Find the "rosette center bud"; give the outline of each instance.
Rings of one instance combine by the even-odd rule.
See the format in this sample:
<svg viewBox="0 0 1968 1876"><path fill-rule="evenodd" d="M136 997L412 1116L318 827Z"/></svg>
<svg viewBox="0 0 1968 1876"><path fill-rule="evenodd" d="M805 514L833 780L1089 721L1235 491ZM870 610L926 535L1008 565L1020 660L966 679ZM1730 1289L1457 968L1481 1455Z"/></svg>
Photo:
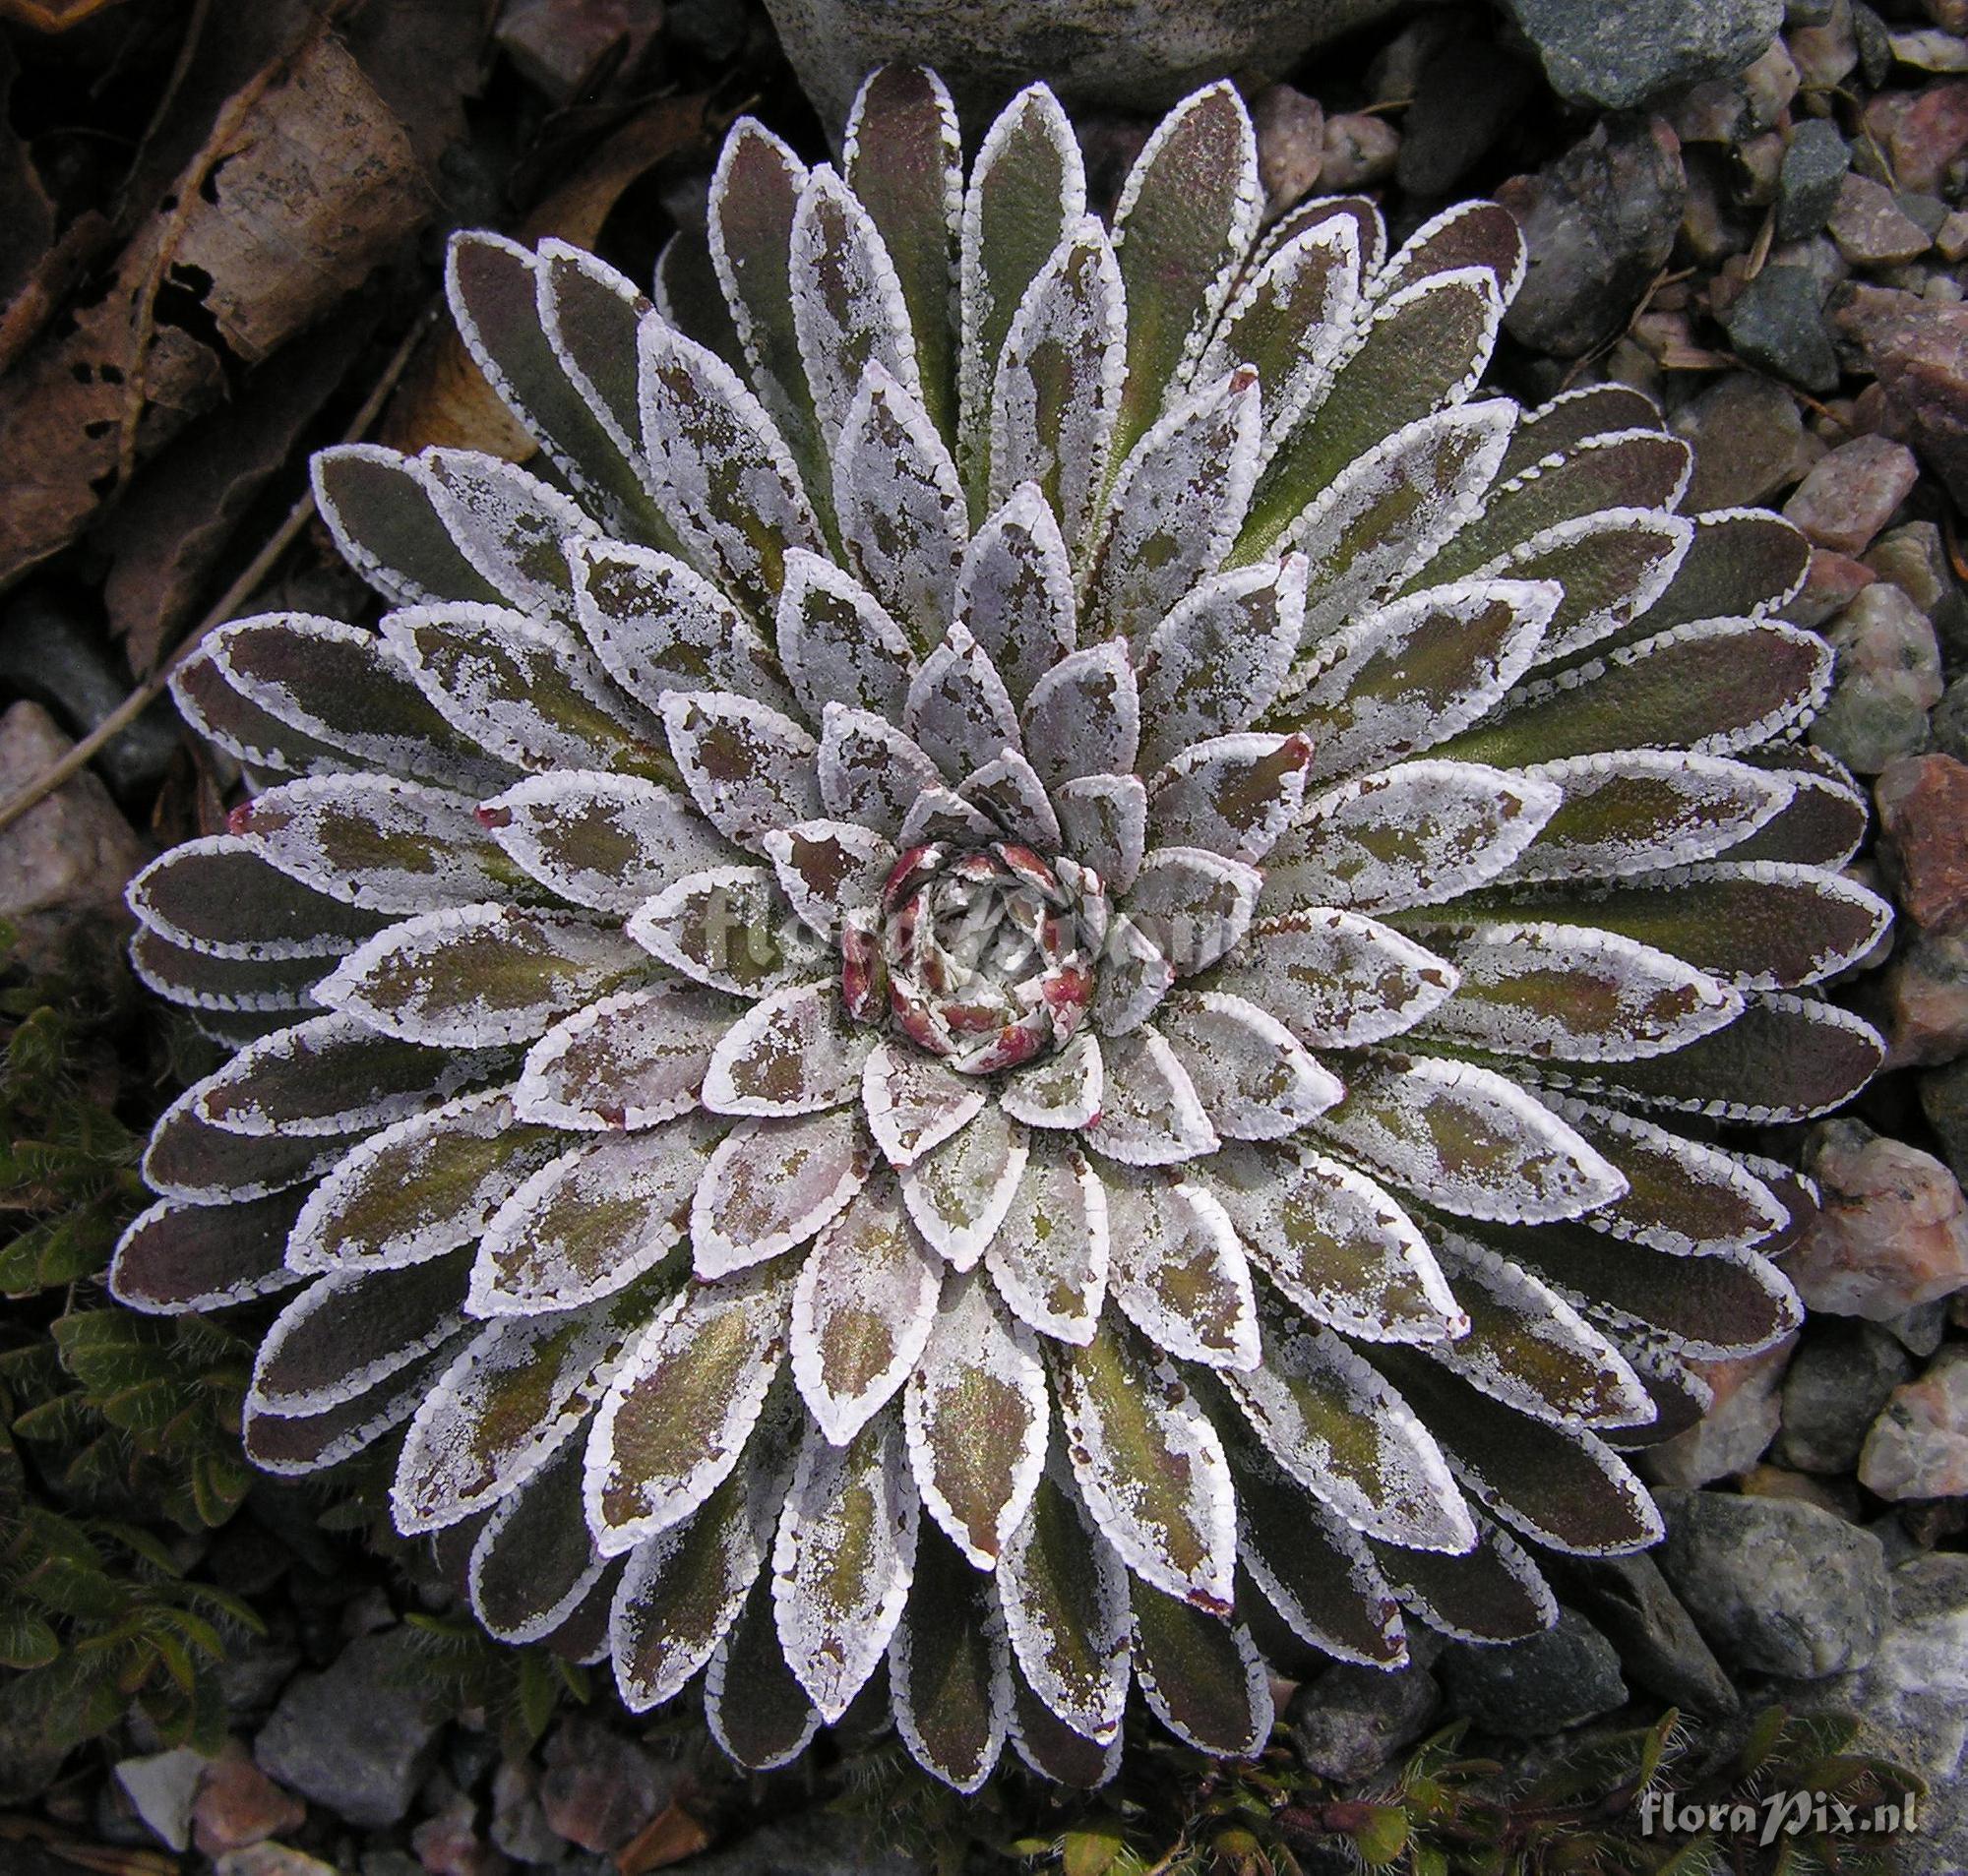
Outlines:
<svg viewBox="0 0 1968 1876"><path fill-rule="evenodd" d="M967 847L938 842L905 850L888 877L878 906L849 917L842 931L842 994L847 1010L860 1021L888 1023L961 1073L982 1075L1015 1066L1060 1048L1079 1029L1092 999L1097 952L1107 927L1108 901L1099 875L1062 856L1049 862L1030 849L1008 841Z"/></svg>

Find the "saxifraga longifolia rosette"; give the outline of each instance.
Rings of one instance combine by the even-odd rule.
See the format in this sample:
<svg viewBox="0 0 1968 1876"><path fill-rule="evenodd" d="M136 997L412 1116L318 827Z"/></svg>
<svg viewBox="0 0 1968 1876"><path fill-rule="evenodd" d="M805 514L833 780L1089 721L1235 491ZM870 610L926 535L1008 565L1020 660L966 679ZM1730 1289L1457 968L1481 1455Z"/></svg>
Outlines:
<svg viewBox="0 0 1968 1876"><path fill-rule="evenodd" d="M491 1633L604 1659L637 1711L702 1682L710 1729L746 1765L783 1763L880 1673L906 1748L941 1780L974 1789L1010 1741L1041 1772L1085 1785L1111 1774L1131 1683L1168 1728L1212 1754L1253 1753L1272 1725L1262 1639L1391 1667L1410 1622L1501 1642L1555 1618L1533 1552L1621 1553L1658 1537L1657 1511L1618 1452L1690 1422L1707 1397L1686 1362L1763 1348L1797 1324L1795 1294L1767 1258L1810 1199L1795 1174L1717 1142L1845 1102L1880 1061L1878 1039L1814 989L1875 944L1888 908L1840 875L1866 824L1850 780L1797 738L1826 690L1829 647L1772 617L1804 577L1804 540L1769 513L1682 514L1691 458L1643 396L1604 385L1527 411L1476 388L1525 258L1510 215L1479 202L1438 215L1393 254L1370 202L1321 200L1263 229L1252 125L1229 85L1198 91L1150 137L1108 225L1089 212L1074 133L1043 87L1008 106L963 177L957 123L930 74L888 68L863 90L836 171L742 121L722 151L704 247L672 245L650 299L586 253L470 234L452 247L450 299L465 344L543 451L538 474L465 451L332 450L316 461L321 514L389 609L375 628L279 613L219 629L175 681L185 717L248 771L230 832L170 851L133 884L138 969L238 1051L158 1122L145 1169L160 1198L122 1242L111 1284L136 1308L198 1311L277 1296L247 1401L246 1447L271 1472L306 1474L392 1441L397 1530L443 1534Z"/></svg>

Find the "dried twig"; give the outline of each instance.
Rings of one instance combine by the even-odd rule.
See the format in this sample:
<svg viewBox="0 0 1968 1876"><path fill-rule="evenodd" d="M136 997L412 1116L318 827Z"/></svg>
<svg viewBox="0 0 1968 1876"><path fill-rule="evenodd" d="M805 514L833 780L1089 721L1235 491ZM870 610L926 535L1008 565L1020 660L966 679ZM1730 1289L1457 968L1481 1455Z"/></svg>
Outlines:
<svg viewBox="0 0 1968 1876"><path fill-rule="evenodd" d="M52 1856L99 1876L177 1876L179 1861L158 1851L92 1844L77 1838L44 1821L16 1814L0 1815L0 1841L25 1841L37 1843Z"/></svg>
<svg viewBox="0 0 1968 1876"><path fill-rule="evenodd" d="M170 676L211 631L235 616L313 516L316 503L311 488L295 504L277 530L182 643L108 715L56 761L0 808L0 830L4 830L88 765L99 752L163 694ZM437 313L435 303L414 322L344 435L344 442L359 441L372 426Z"/></svg>

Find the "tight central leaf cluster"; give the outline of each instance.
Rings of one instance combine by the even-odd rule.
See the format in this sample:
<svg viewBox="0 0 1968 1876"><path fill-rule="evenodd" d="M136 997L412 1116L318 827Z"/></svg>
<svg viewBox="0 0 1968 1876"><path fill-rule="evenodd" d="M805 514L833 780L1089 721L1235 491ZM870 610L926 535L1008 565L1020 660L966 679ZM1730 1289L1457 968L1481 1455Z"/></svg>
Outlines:
<svg viewBox="0 0 1968 1876"><path fill-rule="evenodd" d="M1264 228L1251 121L1228 85L1197 92L1147 142L1109 225L1090 213L1072 129L1042 87L1010 104L963 177L957 124L934 77L891 68L863 89L836 172L741 121L717 167L706 244L671 248L650 301L586 253L473 235L453 246L450 296L464 343L545 453L540 475L468 451L331 450L316 465L321 514L389 608L378 630L283 613L220 629L176 679L181 709L256 785L226 834L178 847L133 884L138 969L238 1051L159 1121L145 1170L159 1198L120 1246L112 1286L137 1308L203 1311L289 1291L258 1351L245 1440L262 1467L304 1474L391 1440L397 1528L441 1535L488 1630L611 1664L637 1710L702 1682L711 1730L746 1765L781 1764L881 1675L906 1748L939 1778L974 1789L1010 1741L1038 1769L1083 1785L1110 1775L1131 1685L1178 1735L1214 1754L1251 1754L1271 1725L1264 1648L1396 1666L1407 1621L1500 1642L1554 1619L1532 1549L1615 1554L1657 1538L1655 1507L1618 1452L1685 1426L1708 1398L1687 1362L1764 1347L1797 1325L1797 1299L1767 1257L1811 1202L1794 1174L1727 1147L1725 1122L1797 1119L1842 1103L1877 1066L1878 1039L1814 990L1876 943L1887 908L1840 875L1866 823L1851 781L1798 739L1827 685L1828 648L1771 616L1804 577L1802 537L1767 513L1682 514L1690 453L1638 394L1601 386L1529 411L1475 391L1525 259L1515 223L1493 204L1451 209L1392 253L1370 202L1318 200Z"/></svg>

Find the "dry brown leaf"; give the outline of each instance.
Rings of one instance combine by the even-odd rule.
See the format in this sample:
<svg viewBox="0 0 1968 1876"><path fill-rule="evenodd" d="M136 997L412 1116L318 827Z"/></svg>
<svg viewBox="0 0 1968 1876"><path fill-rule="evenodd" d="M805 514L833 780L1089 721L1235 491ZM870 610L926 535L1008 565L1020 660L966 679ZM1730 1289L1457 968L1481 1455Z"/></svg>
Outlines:
<svg viewBox="0 0 1968 1876"><path fill-rule="evenodd" d="M517 232L526 242L553 236L590 247L625 191L658 163L706 140L706 100L702 95L655 101L610 135L561 186L539 203ZM408 374L385 420L380 440L408 452L432 445L478 449L522 462L536 452L534 442L486 384L448 323L430 341Z"/></svg>
<svg viewBox="0 0 1968 1876"><path fill-rule="evenodd" d="M376 311L366 309L320 325L284 349L277 360L252 375L237 397L196 422L172 448L166 472L142 477L95 536L111 560L102 592L112 633L123 640L132 671L147 674L192 613L226 543L269 480L291 457L302 433L349 372L375 330Z"/></svg>
<svg viewBox="0 0 1968 1876"><path fill-rule="evenodd" d="M53 206L27 146L9 123L7 112L19 67L10 43L0 38L0 307L8 306L29 283L52 245L56 225Z"/></svg>
<svg viewBox="0 0 1968 1876"><path fill-rule="evenodd" d="M61 33L98 13L121 4L123 0L0 0L0 20L22 25L31 30L53 34Z"/></svg>
<svg viewBox="0 0 1968 1876"><path fill-rule="evenodd" d="M646 1872L673 1865L710 1846L713 1840L695 1816L677 1802L672 1802L614 1856L618 1876L646 1876Z"/></svg>
<svg viewBox="0 0 1968 1876"><path fill-rule="evenodd" d="M338 39L321 35L291 67L269 68L222 112L215 132L129 246L105 293L75 311L74 330L31 350L0 387L0 431L10 442L0 458L0 585L74 539L135 464L227 393L220 344L241 362L259 361L331 311L411 239L435 207L422 169L400 124Z"/></svg>
<svg viewBox="0 0 1968 1876"><path fill-rule="evenodd" d="M285 84L271 91L215 164L168 264L177 278L202 273L211 278L202 300L234 354L256 364L352 291L437 206L407 134L349 52L332 36L319 42Z"/></svg>

